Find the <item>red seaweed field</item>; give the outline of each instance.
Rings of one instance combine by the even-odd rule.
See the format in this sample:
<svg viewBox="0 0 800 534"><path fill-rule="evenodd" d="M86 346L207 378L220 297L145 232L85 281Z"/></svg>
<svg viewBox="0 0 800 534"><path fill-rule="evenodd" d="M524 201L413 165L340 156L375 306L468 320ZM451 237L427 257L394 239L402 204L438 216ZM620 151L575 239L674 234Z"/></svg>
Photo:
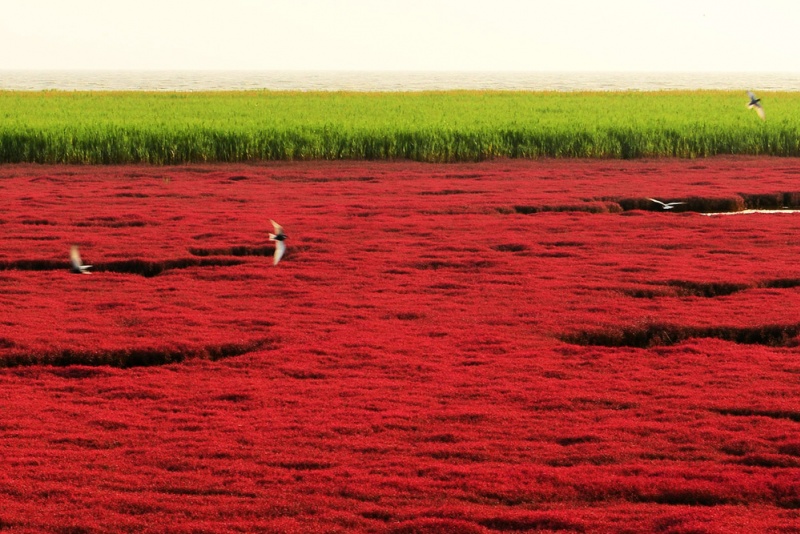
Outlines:
<svg viewBox="0 0 800 534"><path fill-rule="evenodd" d="M713 158L700 160L511 160L445 165L404 162L311 162L186 167L0 165L0 532L275 532L476 533L517 532L800 533L800 213L702 214L800 206L800 160L787 158ZM270 218L282 224L288 237L285 258L273 267ZM77 245L91 275L69 272L69 246ZM668 211L647 199L685 202Z"/></svg>

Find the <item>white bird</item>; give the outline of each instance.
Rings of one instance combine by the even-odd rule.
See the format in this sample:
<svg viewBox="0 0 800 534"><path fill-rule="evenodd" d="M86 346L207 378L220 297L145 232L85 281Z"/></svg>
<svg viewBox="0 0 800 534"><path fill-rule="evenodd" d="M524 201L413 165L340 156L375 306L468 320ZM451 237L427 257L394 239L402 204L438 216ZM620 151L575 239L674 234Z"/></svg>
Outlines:
<svg viewBox="0 0 800 534"><path fill-rule="evenodd" d="M686 204L686 202L675 202L665 203L661 201L651 198L647 199L658 204L662 205L663 209L666 210L673 209L675 206L680 205Z"/></svg>
<svg viewBox="0 0 800 534"><path fill-rule="evenodd" d="M78 247L73 245L71 248L70 254L71 268L72 272L82 274L91 274L86 270L92 267L92 265L83 265L79 252Z"/></svg>
<svg viewBox="0 0 800 534"><path fill-rule="evenodd" d="M269 233L269 239L275 242L275 248L273 265L277 265L281 259L285 252L286 248L284 241L288 237L284 233L282 226L277 223L273 220L270 220L274 229L274 233Z"/></svg>
<svg viewBox="0 0 800 534"><path fill-rule="evenodd" d="M761 119L765 121L765 113L760 103L760 99L756 97L754 93L748 90L748 96L750 97L750 101L748 104L748 109L755 109L756 112Z"/></svg>

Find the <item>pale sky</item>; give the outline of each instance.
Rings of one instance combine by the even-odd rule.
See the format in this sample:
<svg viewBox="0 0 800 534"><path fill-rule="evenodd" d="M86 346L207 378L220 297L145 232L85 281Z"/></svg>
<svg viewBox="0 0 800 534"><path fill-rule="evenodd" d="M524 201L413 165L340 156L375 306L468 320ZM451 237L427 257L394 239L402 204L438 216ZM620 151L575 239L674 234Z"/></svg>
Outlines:
<svg viewBox="0 0 800 534"><path fill-rule="evenodd" d="M742 2L735 0L233 0L0 0L0 70L34 69L239 70L560 71L619 71L800 72L800 0L767 0Z"/></svg>

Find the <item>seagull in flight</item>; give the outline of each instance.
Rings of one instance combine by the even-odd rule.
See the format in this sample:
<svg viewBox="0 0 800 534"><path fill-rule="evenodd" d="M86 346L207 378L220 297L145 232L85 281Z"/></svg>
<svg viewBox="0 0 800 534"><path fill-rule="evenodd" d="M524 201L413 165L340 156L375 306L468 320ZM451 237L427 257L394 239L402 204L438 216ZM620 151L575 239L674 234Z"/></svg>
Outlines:
<svg viewBox="0 0 800 534"><path fill-rule="evenodd" d="M755 109L756 112L761 119L761 120L765 120L765 113L760 103L760 99L756 97L754 93L748 90L748 95L750 99L748 106L749 109Z"/></svg>
<svg viewBox="0 0 800 534"><path fill-rule="evenodd" d="M78 247L73 245L70 252L71 270L73 273L84 274L90 274L87 270L93 266L91 265L83 265L79 252Z"/></svg>
<svg viewBox="0 0 800 534"><path fill-rule="evenodd" d="M661 201L651 198L647 199L651 201L661 205L665 211L666 210L673 209L675 206L680 205L686 204L686 202L673 202L665 203Z"/></svg>
<svg viewBox="0 0 800 534"><path fill-rule="evenodd" d="M274 233L269 233L269 239L275 242L275 248L273 265L277 265L281 259L285 252L286 248L284 241L287 237L283 230L283 227L273 220L270 220L274 229Z"/></svg>

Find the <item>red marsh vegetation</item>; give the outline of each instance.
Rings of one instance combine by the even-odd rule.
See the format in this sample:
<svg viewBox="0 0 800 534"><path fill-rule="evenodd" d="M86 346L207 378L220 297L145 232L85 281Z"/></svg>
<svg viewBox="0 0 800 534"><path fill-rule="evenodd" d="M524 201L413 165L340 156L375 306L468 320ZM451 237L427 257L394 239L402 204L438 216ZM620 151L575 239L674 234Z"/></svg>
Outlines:
<svg viewBox="0 0 800 534"><path fill-rule="evenodd" d="M0 166L0 460L0 532L383 532L402 533L551 531L566 532L800 532L800 261L800 214L705 216L697 212L798 206L800 160L722 158L691 161L497 161L479 164L329 163L168 167ZM282 223L288 236L285 259L273 268L269 218ZM93 274L70 274L68 254L75 243ZM688 203L666 212L646 198Z"/></svg>

